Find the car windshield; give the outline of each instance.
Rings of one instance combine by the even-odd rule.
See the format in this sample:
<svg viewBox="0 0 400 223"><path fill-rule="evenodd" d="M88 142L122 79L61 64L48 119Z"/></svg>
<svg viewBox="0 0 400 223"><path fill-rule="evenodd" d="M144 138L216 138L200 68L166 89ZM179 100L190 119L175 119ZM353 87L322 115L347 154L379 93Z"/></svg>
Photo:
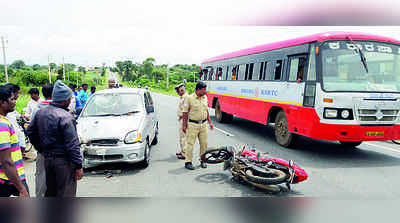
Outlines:
<svg viewBox="0 0 400 223"><path fill-rule="evenodd" d="M356 91L375 92L379 91L384 92L400 92L400 72L399 68L400 64L400 49L398 45L377 42L365 41L355 41L353 42L344 40L342 41L333 41L327 42L321 46L322 64L323 88L328 91ZM360 49L365 58L364 65L360 57ZM354 42L358 47L353 44Z"/></svg>
<svg viewBox="0 0 400 223"><path fill-rule="evenodd" d="M82 117L93 116L110 116L129 115L134 114L143 110L143 103L140 95L137 94L127 93L118 94L114 93L107 94L102 94L94 95L89 101L86 107L82 113Z"/></svg>

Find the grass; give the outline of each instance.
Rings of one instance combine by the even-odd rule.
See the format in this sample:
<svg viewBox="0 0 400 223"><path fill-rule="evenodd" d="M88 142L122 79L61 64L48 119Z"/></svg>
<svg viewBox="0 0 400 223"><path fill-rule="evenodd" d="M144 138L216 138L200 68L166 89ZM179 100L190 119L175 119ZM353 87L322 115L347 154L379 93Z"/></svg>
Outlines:
<svg viewBox="0 0 400 223"><path fill-rule="evenodd" d="M20 95L17 101L15 109L21 114L22 114L23 108L26 107L27 103L31 100L31 98L29 94L22 94L24 95Z"/></svg>

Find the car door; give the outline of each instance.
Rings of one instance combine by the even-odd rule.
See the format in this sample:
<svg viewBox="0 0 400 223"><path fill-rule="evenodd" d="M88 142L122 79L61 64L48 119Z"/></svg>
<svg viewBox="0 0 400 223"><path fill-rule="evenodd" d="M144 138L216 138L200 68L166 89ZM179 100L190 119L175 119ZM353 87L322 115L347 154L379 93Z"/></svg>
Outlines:
<svg viewBox="0 0 400 223"><path fill-rule="evenodd" d="M146 127L147 135L148 135L150 139L150 144L153 139L155 135L156 131L156 122L157 124L156 118L154 106L154 103L151 96L149 92L145 92L144 96L145 98L146 116Z"/></svg>

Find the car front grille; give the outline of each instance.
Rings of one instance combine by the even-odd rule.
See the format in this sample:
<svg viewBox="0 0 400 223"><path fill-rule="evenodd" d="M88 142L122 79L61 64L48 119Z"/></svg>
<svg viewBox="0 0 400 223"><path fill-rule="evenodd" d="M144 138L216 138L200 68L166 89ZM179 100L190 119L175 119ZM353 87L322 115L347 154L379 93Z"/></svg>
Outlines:
<svg viewBox="0 0 400 223"><path fill-rule="evenodd" d="M95 139L97 140L92 140L88 143L92 145L105 146L113 146L118 144L119 140L120 139Z"/></svg>
<svg viewBox="0 0 400 223"><path fill-rule="evenodd" d="M123 155L119 154L115 155L94 155L88 154L84 156L89 160L96 160L105 161L118 160L123 158Z"/></svg>

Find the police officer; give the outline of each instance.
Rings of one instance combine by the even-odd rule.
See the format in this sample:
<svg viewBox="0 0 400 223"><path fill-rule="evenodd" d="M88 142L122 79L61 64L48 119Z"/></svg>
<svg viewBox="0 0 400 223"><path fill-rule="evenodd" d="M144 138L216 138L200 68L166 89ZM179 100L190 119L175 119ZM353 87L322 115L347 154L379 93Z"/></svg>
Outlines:
<svg viewBox="0 0 400 223"><path fill-rule="evenodd" d="M180 148L180 152L176 153L178 159L185 159L185 155L186 137L186 132L185 134L182 130L183 108L183 106L185 98L189 95L187 94L183 83L181 83L174 88L180 97L177 110L178 121L179 129L179 136Z"/></svg>
<svg viewBox="0 0 400 223"><path fill-rule="evenodd" d="M192 164L193 150L196 138L198 138L200 146L200 156L205 152L208 146L208 135L207 120L211 130L214 128L208 113L208 101L206 95L205 97L207 85L203 82L199 81L196 85L194 93L186 98L183 105L183 116L182 131L187 134L187 142L185 150L185 168L191 170L195 170ZM206 163L201 162L201 168L207 168Z"/></svg>

